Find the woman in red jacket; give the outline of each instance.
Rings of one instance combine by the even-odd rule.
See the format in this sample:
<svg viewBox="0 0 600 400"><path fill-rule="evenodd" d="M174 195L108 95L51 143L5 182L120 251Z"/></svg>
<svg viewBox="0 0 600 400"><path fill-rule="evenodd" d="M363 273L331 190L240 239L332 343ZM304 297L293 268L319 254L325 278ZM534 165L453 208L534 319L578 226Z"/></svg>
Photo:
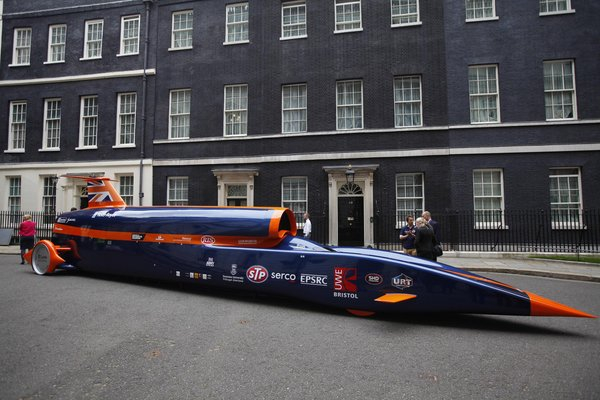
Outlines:
<svg viewBox="0 0 600 400"><path fill-rule="evenodd" d="M24 264L24 259L23 257L26 252L27 251L33 248L36 232L36 223L30 219L32 218L30 214L25 214L23 217L23 223L22 221L19 227L20 243L21 260L21 264Z"/></svg>

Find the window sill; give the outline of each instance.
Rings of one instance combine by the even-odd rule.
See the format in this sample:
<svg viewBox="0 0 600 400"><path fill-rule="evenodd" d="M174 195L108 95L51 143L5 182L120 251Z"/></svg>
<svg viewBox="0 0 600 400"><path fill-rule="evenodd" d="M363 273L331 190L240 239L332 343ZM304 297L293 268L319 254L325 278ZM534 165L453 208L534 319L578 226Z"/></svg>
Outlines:
<svg viewBox="0 0 600 400"><path fill-rule="evenodd" d="M83 57L78 60L80 61L88 61L99 60L103 58L101 57L92 57L86 58L88 57Z"/></svg>
<svg viewBox="0 0 600 400"><path fill-rule="evenodd" d="M88 146L84 147L77 147L74 149L78 151L81 150L96 150L99 148L96 146Z"/></svg>
<svg viewBox="0 0 600 400"><path fill-rule="evenodd" d="M497 16L493 17L484 18L474 19L466 19L465 22L468 23L486 22L491 21L495 21L499 20L499 17Z"/></svg>
<svg viewBox="0 0 600 400"><path fill-rule="evenodd" d="M223 42L223 44L224 46L228 46L242 44L248 44L251 42L248 40L242 40L244 41L230 42Z"/></svg>
<svg viewBox="0 0 600 400"><path fill-rule="evenodd" d="M483 122L470 122L471 125L485 126L486 125L494 125L501 124L501 121L487 121Z"/></svg>
<svg viewBox="0 0 600 400"><path fill-rule="evenodd" d="M392 24L391 27L392 29L399 28L407 27L420 26L422 25L422 21L418 21L416 22L407 23L401 24Z"/></svg>
<svg viewBox="0 0 600 400"><path fill-rule="evenodd" d="M8 149L3 151L5 152L3 153L12 153L16 154L21 153L25 153L25 149Z"/></svg>
<svg viewBox="0 0 600 400"><path fill-rule="evenodd" d="M115 56L120 57L134 56L139 55L139 52L134 52L136 53L120 53Z"/></svg>
<svg viewBox="0 0 600 400"><path fill-rule="evenodd" d="M308 35L300 35L302 36L286 37L280 37L280 41L286 41L300 39L307 39L308 37Z"/></svg>
<svg viewBox="0 0 600 400"><path fill-rule="evenodd" d="M188 46L190 47L184 47L176 48L172 47L168 48L169 53L170 52L183 51L188 50L192 50L193 48L193 46Z"/></svg>
<svg viewBox="0 0 600 400"><path fill-rule="evenodd" d="M554 16L568 14L573 14L575 13L575 9L571 9L569 10L560 11L548 12L543 12L545 13L540 12L539 15L541 17Z"/></svg>
<svg viewBox="0 0 600 400"><path fill-rule="evenodd" d="M190 137L186 137L174 138L169 137L168 140L168 142L185 142L189 141Z"/></svg>
<svg viewBox="0 0 600 400"><path fill-rule="evenodd" d="M26 63L22 64L9 64L8 66L9 68L22 67L29 67L30 65L30 63Z"/></svg>
<svg viewBox="0 0 600 400"><path fill-rule="evenodd" d="M62 64L66 63L66 61L64 60L60 60L62 61L46 61L42 63L45 65Z"/></svg>
<svg viewBox="0 0 600 400"><path fill-rule="evenodd" d="M137 146L134 144L120 144L112 146L113 149L132 148L134 148Z"/></svg>
<svg viewBox="0 0 600 400"><path fill-rule="evenodd" d="M362 26L361 28L350 29L344 30L334 30L333 34L341 34L358 32L362 32L363 30Z"/></svg>
<svg viewBox="0 0 600 400"><path fill-rule="evenodd" d="M563 118L559 119L546 119L546 122L553 122L570 121L575 121L578 119L576 118Z"/></svg>
<svg viewBox="0 0 600 400"><path fill-rule="evenodd" d="M41 148L43 149L38 149L39 152L59 152L60 150L60 148Z"/></svg>

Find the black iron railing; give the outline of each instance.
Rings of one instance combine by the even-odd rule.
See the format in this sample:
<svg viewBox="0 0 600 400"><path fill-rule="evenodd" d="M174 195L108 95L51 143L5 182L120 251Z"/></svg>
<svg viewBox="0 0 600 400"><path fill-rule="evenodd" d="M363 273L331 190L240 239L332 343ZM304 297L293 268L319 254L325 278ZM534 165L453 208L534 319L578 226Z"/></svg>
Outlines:
<svg viewBox="0 0 600 400"><path fill-rule="evenodd" d="M453 211L442 214L434 214L433 218L438 221L443 245L447 251L512 252L583 253L600 253L600 210L582 210L578 213L546 210L512 210L499 213L482 214L471 211ZM30 214L37 225L37 239L48 239L52 237L52 231L55 215L42 212L14 212L0 211L0 229L11 229L11 244L18 244L18 228L24 214ZM398 237L402 224L396 220L396 216L379 214L374 217L374 246L380 249L400 251L402 247ZM313 228L312 239L323 244L328 244L328 219L326 215L311 215Z"/></svg>
<svg viewBox="0 0 600 400"><path fill-rule="evenodd" d="M465 251L512 252L600 253L600 210L585 210L575 213L570 210L567 214L562 210L514 210L484 214L471 211L454 211L432 216L438 222L442 242L446 250ZM399 226L394 217L378 215L375 222L375 237L376 247L389 250L402 250L399 238Z"/></svg>

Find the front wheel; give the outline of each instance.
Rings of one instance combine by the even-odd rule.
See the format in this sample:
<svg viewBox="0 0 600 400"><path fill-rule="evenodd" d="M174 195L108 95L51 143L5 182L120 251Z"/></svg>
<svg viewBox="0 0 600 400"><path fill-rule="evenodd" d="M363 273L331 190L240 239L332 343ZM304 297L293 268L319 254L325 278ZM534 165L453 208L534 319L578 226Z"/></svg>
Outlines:
<svg viewBox="0 0 600 400"><path fill-rule="evenodd" d="M52 273L58 265L65 262L58 254L52 242L46 240L42 240L35 245L31 253L31 263L33 271L38 275L44 275Z"/></svg>

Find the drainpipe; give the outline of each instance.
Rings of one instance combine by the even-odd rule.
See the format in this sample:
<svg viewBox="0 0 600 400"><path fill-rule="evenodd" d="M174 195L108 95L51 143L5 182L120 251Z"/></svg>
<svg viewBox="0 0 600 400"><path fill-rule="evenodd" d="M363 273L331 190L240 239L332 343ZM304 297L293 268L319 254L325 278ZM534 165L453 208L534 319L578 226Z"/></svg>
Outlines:
<svg viewBox="0 0 600 400"><path fill-rule="evenodd" d="M146 106L147 102L147 91L148 79L147 70L148 66L149 38L150 14L150 7L154 0L142 0L145 6L145 22L144 45L143 77L142 80L142 114L141 118L142 122L140 152L139 177L139 206L143 206L143 199L144 195L143 186L143 170L144 168L143 163L145 156L145 150L147 118Z"/></svg>

